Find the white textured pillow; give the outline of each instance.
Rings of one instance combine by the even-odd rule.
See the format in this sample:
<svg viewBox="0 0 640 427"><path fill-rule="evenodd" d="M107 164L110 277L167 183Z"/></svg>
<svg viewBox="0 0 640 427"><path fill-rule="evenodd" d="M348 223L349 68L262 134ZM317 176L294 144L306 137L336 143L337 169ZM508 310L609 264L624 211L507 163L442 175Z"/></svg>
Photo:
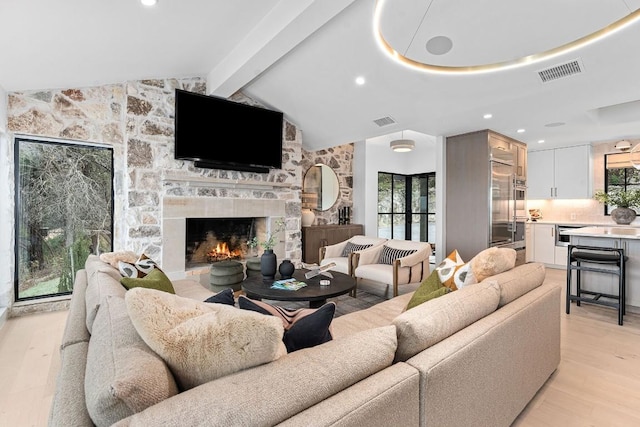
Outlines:
<svg viewBox="0 0 640 427"><path fill-rule="evenodd" d="M126 292L125 297L128 313L135 328L146 344L163 358L171 370L181 390L185 390L244 369L270 362L287 353L282 340L284 332L282 321L278 318L221 304L210 304L152 289L134 288Z"/></svg>

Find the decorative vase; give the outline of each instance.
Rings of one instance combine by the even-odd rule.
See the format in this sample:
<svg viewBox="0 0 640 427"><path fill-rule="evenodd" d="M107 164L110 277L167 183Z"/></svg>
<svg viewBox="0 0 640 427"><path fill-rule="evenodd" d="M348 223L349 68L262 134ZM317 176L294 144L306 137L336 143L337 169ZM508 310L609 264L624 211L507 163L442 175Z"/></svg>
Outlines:
<svg viewBox="0 0 640 427"><path fill-rule="evenodd" d="M611 210L611 216L614 221L618 224L629 225L636 217L636 213L634 209L623 207L619 207Z"/></svg>
<svg viewBox="0 0 640 427"><path fill-rule="evenodd" d="M269 279L274 280L277 269L277 258L275 254L272 249L265 249L261 257L260 267L261 273L264 279Z"/></svg>
<svg viewBox="0 0 640 427"><path fill-rule="evenodd" d="M301 220L302 226L307 227L312 225L315 219L315 215L313 211L309 209L306 208L301 210Z"/></svg>
<svg viewBox="0 0 640 427"><path fill-rule="evenodd" d="M293 265L289 259L284 259L286 260L283 260L278 269L282 279L287 279L291 278L295 270L295 266Z"/></svg>

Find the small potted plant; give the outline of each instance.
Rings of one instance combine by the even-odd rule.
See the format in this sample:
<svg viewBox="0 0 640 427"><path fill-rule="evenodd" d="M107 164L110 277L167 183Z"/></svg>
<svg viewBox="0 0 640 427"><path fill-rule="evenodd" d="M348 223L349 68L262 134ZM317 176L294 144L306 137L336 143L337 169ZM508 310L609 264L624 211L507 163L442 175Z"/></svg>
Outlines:
<svg viewBox="0 0 640 427"><path fill-rule="evenodd" d="M623 224L628 225L635 219L636 215L635 209L640 207L640 189L632 189L628 190L614 190L607 192L600 190L595 193L593 198L599 202L609 206L616 206L610 213L613 220L618 224Z"/></svg>

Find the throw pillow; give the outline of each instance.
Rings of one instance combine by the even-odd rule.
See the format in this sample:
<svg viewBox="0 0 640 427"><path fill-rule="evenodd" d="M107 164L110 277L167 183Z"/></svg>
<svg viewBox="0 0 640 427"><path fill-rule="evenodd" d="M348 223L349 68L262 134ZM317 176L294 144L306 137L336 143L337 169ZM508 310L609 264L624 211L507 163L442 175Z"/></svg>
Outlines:
<svg viewBox="0 0 640 427"><path fill-rule="evenodd" d="M440 263L435 267L435 271L437 271L439 277L442 284L452 290L457 290L454 277L457 270L462 267L465 263L460 256L457 250L454 250Z"/></svg>
<svg viewBox="0 0 640 427"><path fill-rule="evenodd" d="M304 348L309 348L332 340L332 336L330 326L335 313L336 304L332 302L328 303L317 309L304 308L300 309L288 309L268 304L261 301L254 300L242 295L238 298L238 304L241 309L249 310L279 318L282 322L284 329L283 341L289 353Z"/></svg>
<svg viewBox="0 0 640 427"><path fill-rule="evenodd" d="M216 303L230 305L235 306L234 293L230 287L226 289L221 291L203 301L206 303Z"/></svg>
<svg viewBox="0 0 640 427"><path fill-rule="evenodd" d="M429 300L444 295L451 290L447 287L443 286L439 278L437 271L434 270L420 285L416 290L407 305L405 310L408 310Z"/></svg>
<svg viewBox="0 0 640 427"><path fill-rule="evenodd" d="M125 297L128 313L137 332L149 347L164 359L172 372L180 389L183 391L241 370L273 361L287 353L282 340L284 329L281 321L276 318L222 304L210 304L151 289L138 287L126 292Z"/></svg>
<svg viewBox="0 0 640 427"><path fill-rule="evenodd" d="M170 293L175 295L175 290L169 278L159 269L154 269L145 276L141 278L134 278L124 277L120 279L121 284L128 290L137 287L141 287L158 290Z"/></svg>
<svg viewBox="0 0 640 427"><path fill-rule="evenodd" d="M113 268L119 268L118 264L120 260L126 263L135 263L138 259L138 255L131 251L117 251L115 252L107 252L100 254L99 259L104 262L110 264Z"/></svg>
<svg viewBox="0 0 640 427"><path fill-rule="evenodd" d="M154 269L159 269L158 265L151 259L144 254L143 254L133 263L129 263L121 261L118 262L118 268L122 277L137 278L141 278L145 276Z"/></svg>
<svg viewBox="0 0 640 427"><path fill-rule="evenodd" d="M513 248L505 248L491 247L480 252L470 260L472 277L468 277L468 281L480 282L488 277L504 272L513 268L515 265L517 253ZM465 280L465 284L468 284Z"/></svg>
<svg viewBox="0 0 640 427"><path fill-rule="evenodd" d="M351 242L347 242L344 249L343 250L341 256L343 257L347 257L353 252L360 251L368 248L374 246L371 244L362 244L358 245Z"/></svg>
<svg viewBox="0 0 640 427"><path fill-rule="evenodd" d="M387 264L392 265L395 260L402 258L416 252L415 249L406 250L393 248L386 245L383 245L382 251L379 262L381 264Z"/></svg>

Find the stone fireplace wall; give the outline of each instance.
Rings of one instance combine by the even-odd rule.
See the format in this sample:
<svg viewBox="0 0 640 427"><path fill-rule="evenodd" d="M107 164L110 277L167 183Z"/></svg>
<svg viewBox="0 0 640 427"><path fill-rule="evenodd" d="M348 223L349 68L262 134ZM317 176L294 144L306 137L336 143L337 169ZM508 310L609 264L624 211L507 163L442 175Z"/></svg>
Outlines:
<svg viewBox="0 0 640 427"><path fill-rule="evenodd" d="M132 81L126 83L96 87L16 92L8 94L8 130L14 133L102 143L112 146L114 150L115 181L114 186L114 249L146 253L154 259L162 260L163 236L162 218L164 198L205 198L215 207L215 199L281 200L284 205L286 223L284 256L295 261L301 259L300 228L300 193L302 178L301 155L301 133L295 126L285 121L283 136L283 168L264 174L195 168L192 162L174 160L174 94L176 88L205 94L205 79L196 77L184 79L167 79ZM239 93L233 96L232 100L257 105L253 101ZM213 136L216 124L212 124L211 131Z"/></svg>

